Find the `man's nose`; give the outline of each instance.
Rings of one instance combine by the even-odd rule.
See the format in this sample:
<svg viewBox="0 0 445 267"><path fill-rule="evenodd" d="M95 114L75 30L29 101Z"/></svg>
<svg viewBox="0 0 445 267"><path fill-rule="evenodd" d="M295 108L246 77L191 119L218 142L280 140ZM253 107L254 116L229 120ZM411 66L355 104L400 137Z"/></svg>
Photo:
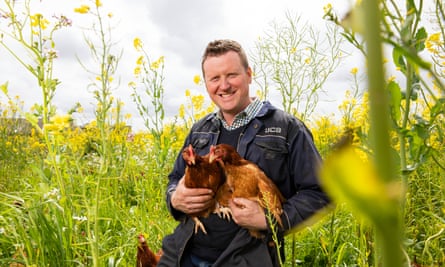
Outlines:
<svg viewBox="0 0 445 267"><path fill-rule="evenodd" d="M226 78L222 78L221 81L220 88L222 89L226 89L230 88L230 84L228 79Z"/></svg>

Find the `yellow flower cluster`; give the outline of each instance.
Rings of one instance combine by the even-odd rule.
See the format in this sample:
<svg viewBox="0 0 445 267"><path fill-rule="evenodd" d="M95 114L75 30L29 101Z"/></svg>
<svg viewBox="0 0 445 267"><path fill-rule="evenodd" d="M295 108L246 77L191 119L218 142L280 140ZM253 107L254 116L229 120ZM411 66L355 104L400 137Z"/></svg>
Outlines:
<svg viewBox="0 0 445 267"><path fill-rule="evenodd" d="M133 41L133 45L136 50L139 51L142 49L143 45L143 44L140 38L135 38Z"/></svg>
<svg viewBox="0 0 445 267"><path fill-rule="evenodd" d="M199 85L201 82L202 81L200 75L195 75L193 80L196 85Z"/></svg>
<svg viewBox="0 0 445 267"><path fill-rule="evenodd" d="M60 132L72 126L71 125L72 120L71 115L55 115L57 116L53 116L50 120L50 123L44 125L44 129L49 132L56 133L56 132Z"/></svg>
<svg viewBox="0 0 445 267"><path fill-rule="evenodd" d="M207 114L213 112L215 108L215 104L211 103L205 108L205 98L202 94L196 95L192 95L189 89L185 89L185 96L187 97L188 103L187 105L181 104L179 108L179 118L185 120L187 124L191 123L198 120L203 117ZM186 118L186 114L190 115Z"/></svg>
<svg viewBox="0 0 445 267"><path fill-rule="evenodd" d="M81 6L74 9L74 12L82 14L85 14L89 12L90 11L90 7L87 5L81 5Z"/></svg>
<svg viewBox="0 0 445 267"><path fill-rule="evenodd" d="M151 63L150 67L152 70L156 70L157 69L162 65L163 65L164 61L164 56L162 56L158 58L159 59Z"/></svg>
<svg viewBox="0 0 445 267"><path fill-rule="evenodd" d="M38 13L35 14L30 17L31 28L38 28L42 30L45 30L48 26L51 23L45 18L44 18L42 14ZM34 35L39 33L33 29L32 31Z"/></svg>
<svg viewBox="0 0 445 267"><path fill-rule="evenodd" d="M439 47L443 46L444 42L443 38L440 32L438 32L433 34L432 34L426 39L425 44L426 49L432 53L435 54L439 53L438 48L441 48Z"/></svg>
<svg viewBox="0 0 445 267"><path fill-rule="evenodd" d="M332 10L332 5L333 4L330 3L326 4L323 8L324 14L329 14Z"/></svg>
<svg viewBox="0 0 445 267"><path fill-rule="evenodd" d="M91 137L90 137L88 132L82 130L79 128L74 129L74 130L67 133L67 142L66 142L68 146L73 153L82 155L84 152L86 148L88 142Z"/></svg>

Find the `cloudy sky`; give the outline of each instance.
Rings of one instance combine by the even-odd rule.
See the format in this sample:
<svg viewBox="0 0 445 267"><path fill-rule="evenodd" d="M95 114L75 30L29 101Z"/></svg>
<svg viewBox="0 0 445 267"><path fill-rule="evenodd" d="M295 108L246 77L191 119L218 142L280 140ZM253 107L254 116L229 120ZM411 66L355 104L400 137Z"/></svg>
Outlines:
<svg viewBox="0 0 445 267"><path fill-rule="evenodd" d="M193 77L200 73L200 57L208 42L215 39L228 38L238 40L248 52L252 50L256 41L270 26L273 21L284 21L286 12L291 12L300 16L302 20L322 29L325 22L322 20L323 8L329 1L322 0L308 1L282 0L269 1L263 0L227 0L223 1L195 0L186 1L174 0L102 0L104 9L113 14L112 22L116 24L113 33L113 38L123 53L119 66L118 75L121 80L120 85L113 91L113 95L125 102L125 112L133 114L132 125L137 129L141 128L136 109L130 97L131 91L127 85L131 79L137 56L133 47L133 39L139 36L152 59L165 56L165 107L169 115L177 114L180 103L184 103L184 93L187 88L196 93L206 94L205 89L194 84ZM72 19L73 27L61 30L56 33L56 48L60 54L55 63L55 76L61 81L54 100L59 112L64 113L77 102L81 103L86 112L77 123L85 123L89 121L88 111L92 110L94 101L92 94L87 87L91 79L90 75L82 68L77 59L87 61L89 53L82 35L81 28L91 25L88 21L87 16L73 13L74 8L91 2L79 0L41 0L31 13L39 12L47 16L64 15ZM34 78L0 46L0 85L8 80L10 95L19 95L27 108L36 102L41 102L41 95ZM343 92L348 86L342 74L338 74L329 82ZM336 0L334 6L341 15L349 9L350 0ZM336 110L338 104L327 96L326 103ZM5 22L3 18L0 22L0 28L5 29ZM5 103L5 97L0 94L0 101ZM5 8L2 1L0 8Z"/></svg>

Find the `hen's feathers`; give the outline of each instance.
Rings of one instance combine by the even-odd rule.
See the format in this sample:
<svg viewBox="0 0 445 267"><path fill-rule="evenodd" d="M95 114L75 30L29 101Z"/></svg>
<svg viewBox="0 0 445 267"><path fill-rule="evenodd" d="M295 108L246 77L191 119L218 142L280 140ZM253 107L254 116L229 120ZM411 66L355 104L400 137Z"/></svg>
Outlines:
<svg viewBox="0 0 445 267"><path fill-rule="evenodd" d="M224 173L221 167L214 158L213 149L213 146L207 155L203 156L197 155L190 144L189 146L182 151L182 156L186 163L186 166L184 178L184 183L187 188L209 188L216 194L220 186L224 183L225 179ZM190 215L195 222L195 234L200 228L205 234L206 232L205 228L198 217L206 217L215 210L216 202L214 199L214 205L203 211L196 213Z"/></svg>
<svg viewBox="0 0 445 267"><path fill-rule="evenodd" d="M262 170L254 163L242 158L232 146L224 144L220 144L215 147L214 152L215 156L218 157L224 170L226 178L226 182L221 188L217 194L217 201L222 206L227 206L229 199L236 198L244 198L256 201L260 204L260 206L270 211L276 221L282 226L281 216L282 210L282 203L286 200L283 196L272 180L268 178ZM250 230L251 236L261 237L261 235L258 231Z"/></svg>
<svg viewBox="0 0 445 267"><path fill-rule="evenodd" d="M137 261L136 266L139 267L155 267L157 264L162 254L162 251L158 252L158 254L156 254L149 248L144 236L141 233L138 237L138 242Z"/></svg>

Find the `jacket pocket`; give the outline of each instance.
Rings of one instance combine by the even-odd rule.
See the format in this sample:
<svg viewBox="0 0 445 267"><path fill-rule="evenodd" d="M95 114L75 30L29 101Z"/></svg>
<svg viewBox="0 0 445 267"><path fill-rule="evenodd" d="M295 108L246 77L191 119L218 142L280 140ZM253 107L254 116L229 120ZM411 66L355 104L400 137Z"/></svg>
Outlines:
<svg viewBox="0 0 445 267"><path fill-rule="evenodd" d="M286 146L285 142L278 140L255 140L254 142L257 147L259 147L262 153L263 157L267 160L278 160L282 159L287 156L288 152L287 146Z"/></svg>

